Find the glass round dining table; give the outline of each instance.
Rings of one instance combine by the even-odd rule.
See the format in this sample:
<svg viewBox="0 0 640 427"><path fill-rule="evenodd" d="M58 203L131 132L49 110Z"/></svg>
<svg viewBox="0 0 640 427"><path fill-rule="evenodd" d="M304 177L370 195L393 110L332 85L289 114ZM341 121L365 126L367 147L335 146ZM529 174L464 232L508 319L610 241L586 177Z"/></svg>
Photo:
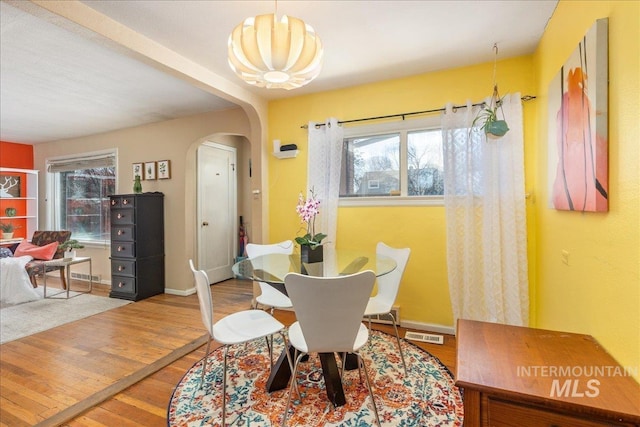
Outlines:
<svg viewBox="0 0 640 427"><path fill-rule="evenodd" d="M284 284L284 278L288 272L292 272L321 277L337 277L371 269L378 277L393 271L396 267L396 263L393 258L366 251L350 249L325 248L323 250L323 262L307 263L301 262L301 254L295 252L291 255L281 254L269 254L242 260L233 265L232 270L237 278L264 282L269 284L286 295Z"/></svg>
<svg viewBox="0 0 640 427"><path fill-rule="evenodd" d="M265 282L287 295L283 279L289 272L293 272L322 277L334 277L351 274L367 270L373 270L377 277L392 272L397 266L395 260L389 257L371 252L356 250L323 248L323 261L315 263L302 263L300 252L289 255L283 254L269 254L239 261L231 268L237 278ZM327 396L334 406L340 406L346 403L344 392L333 353L319 353ZM286 351L283 351L271 371L266 387L269 392L286 388L291 374L286 356ZM345 369L354 369L358 367L355 356L348 354ZM295 358L293 347L289 347L290 356Z"/></svg>

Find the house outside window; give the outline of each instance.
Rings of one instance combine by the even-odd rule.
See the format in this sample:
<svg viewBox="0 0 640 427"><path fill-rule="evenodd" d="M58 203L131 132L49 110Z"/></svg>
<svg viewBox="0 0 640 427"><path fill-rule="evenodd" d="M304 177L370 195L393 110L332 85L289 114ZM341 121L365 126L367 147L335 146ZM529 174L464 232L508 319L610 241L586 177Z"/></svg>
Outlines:
<svg viewBox="0 0 640 427"><path fill-rule="evenodd" d="M416 119L399 122L346 128L344 134L340 194L340 205L442 204L444 191L442 139L439 116L425 119Z"/></svg>
<svg viewBox="0 0 640 427"><path fill-rule="evenodd" d="M73 238L89 244L94 243L105 244L109 242L110 236L109 195L116 194L116 154L114 150L106 153L95 153L69 158L52 159L47 161L48 181L48 199L51 203L49 215L51 227L55 230L70 230Z"/></svg>

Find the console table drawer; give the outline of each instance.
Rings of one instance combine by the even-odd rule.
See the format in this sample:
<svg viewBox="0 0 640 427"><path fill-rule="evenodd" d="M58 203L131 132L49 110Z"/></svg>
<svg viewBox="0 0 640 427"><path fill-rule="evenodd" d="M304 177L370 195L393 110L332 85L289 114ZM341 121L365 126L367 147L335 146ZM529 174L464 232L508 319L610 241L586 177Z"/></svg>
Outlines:
<svg viewBox="0 0 640 427"><path fill-rule="evenodd" d="M134 261L119 259L112 259L111 265L111 269L112 275L135 276L136 272L135 265L136 267L136 262Z"/></svg>
<svg viewBox="0 0 640 427"><path fill-rule="evenodd" d="M132 277L112 276L112 291L115 291L123 293L135 293L136 289L135 285L136 279Z"/></svg>
<svg viewBox="0 0 640 427"><path fill-rule="evenodd" d="M111 257L135 257L135 243L131 242L112 242L111 249Z"/></svg>
<svg viewBox="0 0 640 427"><path fill-rule="evenodd" d="M515 404L489 398L488 401L488 425L492 427L519 427L523 426L532 427L576 427L574 426L586 427L625 426L629 426L629 424L618 424L594 421L584 418L567 415L524 405Z"/></svg>

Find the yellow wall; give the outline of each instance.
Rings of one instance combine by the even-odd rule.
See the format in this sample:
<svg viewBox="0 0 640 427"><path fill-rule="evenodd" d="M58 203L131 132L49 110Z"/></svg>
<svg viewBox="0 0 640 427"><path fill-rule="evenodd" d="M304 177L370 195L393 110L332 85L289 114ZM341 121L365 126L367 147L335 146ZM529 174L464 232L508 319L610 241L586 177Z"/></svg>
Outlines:
<svg viewBox="0 0 640 427"><path fill-rule="evenodd" d="M474 66L370 84L345 89L274 101L269 104L269 140L280 139L283 144L295 142L302 151L296 159L278 160L272 156L269 160L269 197L270 229L269 240L273 242L293 238L299 234L300 223L295 211L298 194L306 190L307 152L307 132L299 127L309 121L323 121L330 116L343 120L439 108L450 102L461 105L468 99L479 101L492 94L493 62ZM339 209L337 247L375 249L376 242L381 240L393 246L411 248L412 252L397 301L401 308L401 317L404 322L453 327L453 320L448 288L446 264L444 208L436 206L413 207L343 207ZM501 94L518 91L522 94L534 94L534 80L531 57L523 57L498 62L498 81ZM525 104L525 141L531 139L535 121L533 101ZM532 153L533 147L527 147L527 153Z"/></svg>
<svg viewBox="0 0 640 427"><path fill-rule="evenodd" d="M640 153L640 87L640 1L560 1L534 56L534 64L537 71L537 114L539 118L536 184L539 201L536 206L537 228L537 327L591 334L623 365L638 368L640 364ZM596 19L609 17L609 213L584 213L556 211L547 207L547 121L547 97L549 83ZM569 251L569 266L561 262L561 250Z"/></svg>

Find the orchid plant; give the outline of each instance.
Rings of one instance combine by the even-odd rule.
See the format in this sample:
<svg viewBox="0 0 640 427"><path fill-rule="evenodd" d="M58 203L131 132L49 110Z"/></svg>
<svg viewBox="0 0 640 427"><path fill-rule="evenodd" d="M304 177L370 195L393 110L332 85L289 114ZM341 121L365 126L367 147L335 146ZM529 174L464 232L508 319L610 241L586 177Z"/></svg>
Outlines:
<svg viewBox="0 0 640 427"><path fill-rule="evenodd" d="M313 189L310 192L311 196L305 200L301 192L299 195L296 210L297 214L301 219L301 223L306 223L306 234L302 237L296 237L295 240L299 245L307 245L314 249L319 246L320 246L322 241L328 235L321 233L315 233L315 223L316 217L319 213L320 200L316 198Z"/></svg>

